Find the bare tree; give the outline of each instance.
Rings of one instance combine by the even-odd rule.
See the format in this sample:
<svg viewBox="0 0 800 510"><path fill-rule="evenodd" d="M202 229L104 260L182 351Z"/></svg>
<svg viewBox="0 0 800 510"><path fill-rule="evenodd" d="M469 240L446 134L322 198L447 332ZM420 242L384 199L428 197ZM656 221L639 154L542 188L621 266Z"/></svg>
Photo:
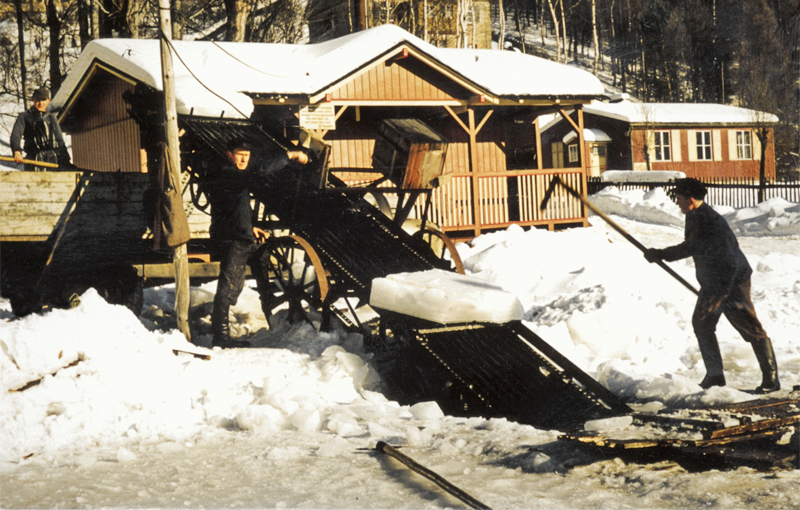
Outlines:
<svg viewBox="0 0 800 510"><path fill-rule="evenodd" d="M640 103L635 107L639 114L639 118L636 124L641 130L641 139L632 131L630 135L632 154L632 158L635 159L636 154L641 154L645 162L646 171L652 171L652 155L654 151L654 140L655 112L653 106L648 103ZM634 171L636 165L632 161Z"/></svg>

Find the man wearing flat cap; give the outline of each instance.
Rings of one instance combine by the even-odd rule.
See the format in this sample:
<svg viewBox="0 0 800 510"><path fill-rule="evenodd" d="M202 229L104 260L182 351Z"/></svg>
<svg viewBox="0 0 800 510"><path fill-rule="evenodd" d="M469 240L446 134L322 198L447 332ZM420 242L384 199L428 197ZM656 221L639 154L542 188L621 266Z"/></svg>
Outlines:
<svg viewBox="0 0 800 510"><path fill-rule="evenodd" d="M650 249L645 252L645 257L650 263L659 260L672 261L692 256L695 264L697 279L701 287L692 319L693 325L707 373L700 385L703 389L726 384L720 350L715 332L720 316L724 314L731 324L752 347L762 372L762 383L755 391L760 394L780 390L777 365L771 341L757 317L750 293L752 269L740 248L737 240L726 220L705 202L706 188L700 181L690 178L677 180L673 193L676 202L685 217L685 240L681 244L662 249Z"/></svg>
<svg viewBox="0 0 800 510"><path fill-rule="evenodd" d="M10 143L16 163L23 163L23 149L25 153L25 159L48 163L56 163L61 166L70 166L70 156L64 143L62 132L54 115L47 110L50 103L50 91L46 88L39 88L32 95L33 106L19 115L13 127L10 139ZM25 164L25 170L43 170L47 167Z"/></svg>

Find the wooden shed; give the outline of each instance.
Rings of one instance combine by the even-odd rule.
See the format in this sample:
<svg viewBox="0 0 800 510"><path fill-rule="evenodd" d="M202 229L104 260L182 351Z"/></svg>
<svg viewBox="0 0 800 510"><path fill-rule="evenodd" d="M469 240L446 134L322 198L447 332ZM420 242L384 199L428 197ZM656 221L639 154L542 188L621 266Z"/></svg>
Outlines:
<svg viewBox="0 0 800 510"><path fill-rule="evenodd" d="M547 113L576 109L575 133L583 140L581 106L603 96L602 83L587 72L528 55L507 51L437 48L390 24L318 44L298 45L174 41L179 117L248 118L262 122L265 128L297 140L301 128L315 133L331 145L330 171L351 185L369 179L380 122L392 118L419 119L450 142L445 165L446 182L434 190L429 218L454 238L470 238L488 230L505 228L512 225L556 227L586 224L586 212L580 202L565 193L552 199L544 211L538 208L552 176L556 174L575 188L584 191L586 174L583 153L578 167L553 169L543 159L537 117ZM110 39L93 41L85 50L53 101L65 131L73 135L74 161L81 167L98 171L141 172L148 157L136 125L126 115L125 92L139 85L158 91L161 87L157 41Z"/></svg>

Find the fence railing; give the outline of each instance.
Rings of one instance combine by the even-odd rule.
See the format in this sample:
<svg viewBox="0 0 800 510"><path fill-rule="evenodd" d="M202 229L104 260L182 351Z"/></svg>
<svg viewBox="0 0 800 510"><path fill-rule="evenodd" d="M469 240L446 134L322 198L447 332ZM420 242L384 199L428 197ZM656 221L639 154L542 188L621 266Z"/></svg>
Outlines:
<svg viewBox="0 0 800 510"><path fill-rule="evenodd" d="M708 192L706 199L709 203L716 205L724 205L736 208L752 207L758 205L759 181L755 178L701 178L700 180L706 185ZM611 185L621 190L644 189L648 190L657 187L661 187L668 191L674 188L675 182L613 182L603 181L598 177L588 177L587 182L587 192L590 196ZM800 203L800 180L791 182L768 182L764 188L764 200L779 197L790 202Z"/></svg>
<svg viewBox="0 0 800 510"><path fill-rule="evenodd" d="M428 219L453 236L471 236L477 230L505 228L512 224L524 226L542 225L552 229L559 225L583 223L586 217L583 204L561 188L557 188L552 194L543 211L540 207L554 175L559 175L562 180L575 190L583 190L583 174L580 168L560 168L556 169L510 171L493 173L451 173L447 183L433 190ZM364 175L355 173L337 173L338 177L351 186L361 186L368 182ZM425 197L421 196L415 204L416 217L421 217L425 208ZM388 181L383 186L392 186Z"/></svg>

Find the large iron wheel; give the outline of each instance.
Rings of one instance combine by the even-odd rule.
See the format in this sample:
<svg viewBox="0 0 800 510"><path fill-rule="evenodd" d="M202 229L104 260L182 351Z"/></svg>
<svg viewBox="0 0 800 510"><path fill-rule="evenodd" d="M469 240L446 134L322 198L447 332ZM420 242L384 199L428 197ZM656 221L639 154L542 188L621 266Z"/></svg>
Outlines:
<svg viewBox="0 0 800 510"><path fill-rule="evenodd" d="M451 268L460 274L464 274L465 272L462 260L453 242L445 233L430 227L427 227L414 233L413 237L421 240L430 246L435 256L445 261L445 255L449 253L451 264Z"/></svg>
<svg viewBox="0 0 800 510"><path fill-rule="evenodd" d="M288 319L292 324L304 320L313 324L308 314L310 309L318 310L326 306L329 289L328 279L319 256L310 244L300 236L290 235L288 236L270 238L266 241L269 254L269 269L272 279L269 286L262 294L262 307L268 322L272 325L271 319L277 310L288 304Z"/></svg>

